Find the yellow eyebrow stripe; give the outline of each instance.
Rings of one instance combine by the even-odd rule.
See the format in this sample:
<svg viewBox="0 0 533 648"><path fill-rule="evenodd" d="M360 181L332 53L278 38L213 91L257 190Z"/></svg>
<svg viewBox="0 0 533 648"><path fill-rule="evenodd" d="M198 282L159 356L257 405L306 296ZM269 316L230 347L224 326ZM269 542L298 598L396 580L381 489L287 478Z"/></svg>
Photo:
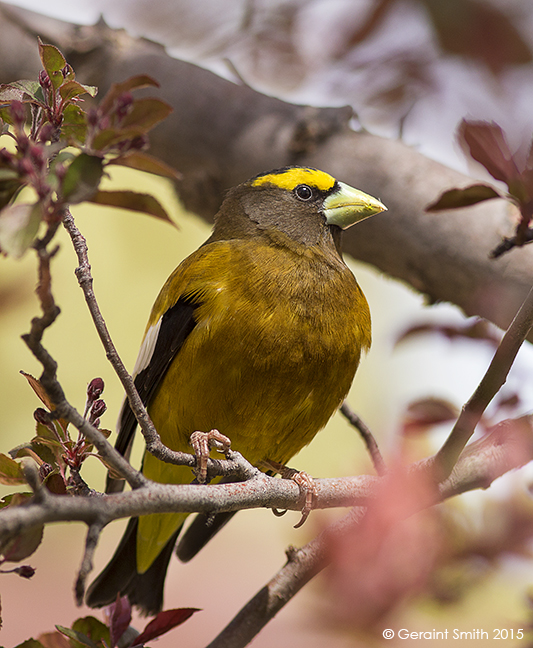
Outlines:
<svg viewBox="0 0 533 648"><path fill-rule="evenodd" d="M281 188L291 191L297 186L301 184L307 184L321 191L327 191L333 188L335 181L333 177L326 173L319 170L304 168L292 168L281 172L264 175L257 178L252 182L252 186L260 186L267 183L273 184Z"/></svg>

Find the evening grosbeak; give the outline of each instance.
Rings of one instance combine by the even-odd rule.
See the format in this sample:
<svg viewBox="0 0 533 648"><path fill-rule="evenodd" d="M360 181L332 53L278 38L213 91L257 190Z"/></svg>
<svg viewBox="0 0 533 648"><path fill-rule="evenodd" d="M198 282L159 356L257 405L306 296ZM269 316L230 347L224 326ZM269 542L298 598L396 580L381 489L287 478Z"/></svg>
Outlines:
<svg viewBox="0 0 533 648"><path fill-rule="evenodd" d="M340 231L387 208L377 200L316 169L292 166L260 174L229 191L217 215L212 236L172 272L153 306L135 369L135 385L164 444L173 450L188 452L191 433L216 429L231 439L231 446L255 466L267 461L285 465L298 451L308 444L345 400L362 354L371 344L371 325L368 304L357 282L340 255ZM86 601L91 607L112 603L120 593L146 613L155 613L161 609L165 574L186 513L163 513L132 518L111 561L89 588ZM189 560L233 514L224 514L197 517L178 546L178 557ZM190 468L164 463L145 451L142 467L143 475L156 482L176 484L191 483L192 477ZM137 423L126 400L120 416L117 449L128 457Z"/></svg>

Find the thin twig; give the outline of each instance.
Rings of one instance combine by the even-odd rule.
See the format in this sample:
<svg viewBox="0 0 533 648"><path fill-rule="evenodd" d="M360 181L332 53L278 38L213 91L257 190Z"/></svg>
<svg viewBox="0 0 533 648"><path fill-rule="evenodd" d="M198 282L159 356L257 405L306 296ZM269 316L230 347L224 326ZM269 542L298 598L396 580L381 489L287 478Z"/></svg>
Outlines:
<svg viewBox="0 0 533 648"><path fill-rule="evenodd" d="M362 420L349 406L345 400L340 409L340 412L344 415L351 425L355 427L359 432L366 446L372 460L376 473L380 476L384 476L386 472L386 466L376 441L371 431Z"/></svg>
<svg viewBox="0 0 533 648"><path fill-rule="evenodd" d="M88 255L88 247L85 239L77 227L70 211L66 209L64 214L63 224L70 237L78 259L79 264L75 272L97 331L106 352L106 355L123 386L131 408L135 416L145 440L147 450L159 459L167 463L192 467L196 467L196 457L189 453L174 451L163 444L136 389L133 378L128 372L115 347L97 301L93 288L93 280ZM228 474L231 470L230 464L225 464L208 460L208 469L210 474ZM237 463L232 466L236 470L235 477L243 477L242 464ZM244 471L249 473L249 468L245 467Z"/></svg>
<svg viewBox="0 0 533 648"><path fill-rule="evenodd" d="M434 457L428 461L428 467L435 472L435 478L439 482L448 477L479 422L483 413L490 402L504 384L510 369L521 346L525 340L533 325L533 288L529 293L503 337L484 376L472 396L464 406L448 438Z"/></svg>
<svg viewBox="0 0 533 648"><path fill-rule="evenodd" d="M93 569L93 557L103 526L101 523L94 523L89 526L86 538L84 555L82 561L75 585L75 592L76 602L79 607L84 603L85 585L87 577Z"/></svg>
<svg viewBox="0 0 533 648"><path fill-rule="evenodd" d="M39 259L38 273L39 279L36 291L42 311L42 316L32 318L30 332L22 336L29 349L42 365L43 371L40 378L40 382L55 406L54 415L70 422L92 442L98 450L114 469L125 477L133 488L143 485L148 481L138 471L134 470L126 460L109 444L103 435L85 419L68 403L63 390L57 378L57 363L42 344L42 339L47 328L53 324L60 313L60 309L55 303L51 287L50 262L58 248L48 251L47 245L57 227L50 226L44 237L36 242L34 246Z"/></svg>

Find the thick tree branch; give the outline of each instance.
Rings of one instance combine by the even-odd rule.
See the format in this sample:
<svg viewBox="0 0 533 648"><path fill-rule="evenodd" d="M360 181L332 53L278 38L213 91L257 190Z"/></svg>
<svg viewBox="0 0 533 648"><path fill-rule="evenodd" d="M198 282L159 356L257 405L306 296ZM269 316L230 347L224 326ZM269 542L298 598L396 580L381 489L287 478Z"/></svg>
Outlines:
<svg viewBox="0 0 533 648"><path fill-rule="evenodd" d="M149 482L131 492L95 497L68 497L50 494L43 488L43 501L34 500L25 505L4 509L0 517L0 546L26 529L53 522L76 521L103 526L116 519L153 513L172 512L196 512L213 513L265 507L300 511L303 504L303 497L298 485L289 480L278 479L261 474L245 482L207 485L172 485ZM498 477L533 460L533 416L507 421L497 426L481 440L470 445L460 457L450 477L439 485L438 501L478 488L486 488ZM373 497L382 477L362 476L331 479L316 479L317 494L315 508L329 508L347 506L366 506ZM415 472L421 468L421 462L411 468Z"/></svg>
<svg viewBox="0 0 533 648"><path fill-rule="evenodd" d="M345 532L360 520L365 509L353 508L350 513L337 522L331 525L310 542L300 549L290 548L287 552L287 562L278 572L239 612L215 639L206 648L244 648L282 608L296 594L317 574L327 565L327 550L329 538Z"/></svg>
<svg viewBox="0 0 533 648"><path fill-rule="evenodd" d="M145 71L161 82L160 96L174 106L174 113L151 133L152 152L180 170L184 176L177 189L187 208L212 219L226 189L261 171L295 162L321 167L340 179L380 197L390 210L349 230L344 240L344 251L425 293L431 301L449 301L461 307L467 315L480 315L506 329L533 283L533 248L527 246L497 260L487 258L503 237L512 233L515 217L505 200L493 200L474 207L429 215L424 209L445 190L470 184L472 179L427 158L403 143L349 130L350 109L314 108L292 105L256 92L248 86L234 84L198 67L170 58L161 46L106 27L103 23L81 28L0 3L0 81L35 77L39 64L35 43L35 34L59 45L75 68L81 81L97 85L102 95L112 83Z"/></svg>

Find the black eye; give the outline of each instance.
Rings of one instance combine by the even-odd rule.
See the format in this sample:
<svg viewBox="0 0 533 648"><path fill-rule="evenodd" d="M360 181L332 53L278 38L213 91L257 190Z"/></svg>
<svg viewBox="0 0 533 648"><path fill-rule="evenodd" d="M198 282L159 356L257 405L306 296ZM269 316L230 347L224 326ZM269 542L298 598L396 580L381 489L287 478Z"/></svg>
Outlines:
<svg viewBox="0 0 533 648"><path fill-rule="evenodd" d="M313 190L308 186L303 184L297 186L294 191L296 195L300 200L305 201L310 200L313 196Z"/></svg>

